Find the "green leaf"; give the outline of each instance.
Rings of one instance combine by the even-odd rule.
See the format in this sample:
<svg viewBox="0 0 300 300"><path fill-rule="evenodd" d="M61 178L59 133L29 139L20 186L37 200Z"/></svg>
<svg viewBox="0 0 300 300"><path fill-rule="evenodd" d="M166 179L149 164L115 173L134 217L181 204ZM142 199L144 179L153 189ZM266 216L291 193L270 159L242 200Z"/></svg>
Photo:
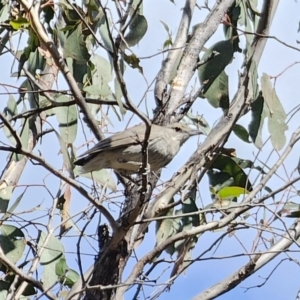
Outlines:
<svg viewBox="0 0 300 300"><path fill-rule="evenodd" d="M156 223L156 245L157 245L163 242L178 232L180 226L179 222L174 219L168 219L168 216L172 216L174 213L174 208L172 208L167 211L166 211L162 214L159 216L165 216L166 218L162 220L158 220ZM168 247L164 250L170 255L173 255L175 251L174 244L173 244ZM170 202L170 203L174 203L173 197Z"/></svg>
<svg viewBox="0 0 300 300"><path fill-rule="evenodd" d="M261 79L261 85L263 97L267 104L269 109L268 123L268 127L271 138L272 146L278 151L282 149L286 142L285 132L288 128L285 121L286 119L286 114L282 105L277 95L275 90L272 86L270 79L268 75L264 73Z"/></svg>
<svg viewBox="0 0 300 300"><path fill-rule="evenodd" d="M0 299L7 299L8 293L9 287L10 289L10 284L5 282L1 280L0 281ZM22 298L21 300L23 300Z"/></svg>
<svg viewBox="0 0 300 300"><path fill-rule="evenodd" d="M27 41L27 45L24 49L21 56L20 56L18 68L18 76L20 76L23 67L26 61L27 62L28 60L27 67L27 71L32 74L36 74L36 70L38 69L42 70L44 67L45 61L44 57L42 57L41 53L37 49L39 45L39 40L35 33L31 28L29 31L28 29L29 37ZM32 108L37 106L31 106ZM35 96L37 95L33 95L31 96Z"/></svg>
<svg viewBox="0 0 300 300"><path fill-rule="evenodd" d="M49 288L53 286L53 285L58 279L56 272L56 265L60 260L60 259L64 257L64 249L63 245L57 238L52 235L49 238L47 233L40 231L38 241L38 251L44 250L41 252L40 261L41 265L44 267L42 276L42 280L45 288Z"/></svg>
<svg viewBox="0 0 300 300"><path fill-rule="evenodd" d="M264 122L264 119L267 117L268 111L264 104L264 98L263 98L261 93L259 93L259 95L257 99L252 103L251 104L251 117L252 117L251 121L249 125L249 134L256 147L261 148L263 144L262 137L262 130Z"/></svg>
<svg viewBox="0 0 300 300"><path fill-rule="evenodd" d="M90 55L87 49L86 45L82 31L82 25L81 23L76 26L76 29L72 31L69 35L67 35L64 46L64 58L70 57L71 58L78 61L78 62L85 65L90 58Z"/></svg>
<svg viewBox="0 0 300 300"><path fill-rule="evenodd" d="M64 277L61 281L61 283L69 287L70 288L78 281L80 277L78 273L74 270L73 269L69 269L66 273Z"/></svg>
<svg viewBox="0 0 300 300"><path fill-rule="evenodd" d="M71 144L75 141L77 134L77 110L75 105L71 105L73 106L67 106L55 107L53 110L56 115L57 119L59 123L59 127L60 135L65 144ZM64 95L57 95L59 96L55 96L55 100L59 103L69 102L70 100L68 96Z"/></svg>
<svg viewBox="0 0 300 300"><path fill-rule="evenodd" d="M293 218L299 218L300 216L300 204L290 201L288 201L282 208L278 213L279 216Z"/></svg>
<svg viewBox="0 0 300 300"><path fill-rule="evenodd" d="M146 18L142 15L138 13L134 16L134 17L129 26L129 31L125 36L125 40L127 45L130 47L137 45L144 36L146 33L148 28L148 24ZM122 47L126 46L124 45L126 44L122 43Z"/></svg>
<svg viewBox="0 0 300 300"><path fill-rule="evenodd" d="M97 181L100 185L105 186L107 186L111 191L116 192L117 188L116 184L112 176L112 173L104 169L99 171L92 172L92 174L90 173L81 174L78 172L78 168L77 166L74 170L74 173L75 175L90 179Z"/></svg>
<svg viewBox="0 0 300 300"><path fill-rule="evenodd" d="M249 9L250 9L252 13L258 16L262 15L261 14L257 8L257 5L258 1L256 0L247 0L247 5Z"/></svg>
<svg viewBox="0 0 300 300"><path fill-rule="evenodd" d="M291 212L291 214L289 215L285 215L285 217L295 218L299 218L300 216L300 209L299 211Z"/></svg>
<svg viewBox="0 0 300 300"><path fill-rule="evenodd" d="M160 21L164 27L168 34L170 34L170 31L168 25L164 22L160 20Z"/></svg>
<svg viewBox="0 0 300 300"><path fill-rule="evenodd" d="M251 78L251 82L250 82L252 86L253 95L253 99L257 99L259 95L259 86L257 80L258 82L258 75L257 66L255 61L252 61L250 69Z"/></svg>
<svg viewBox="0 0 300 300"><path fill-rule="evenodd" d="M240 9L240 14L238 22L240 26L246 26L247 24L247 16L245 2L243 1L239 1L240 8L241 10Z"/></svg>
<svg viewBox="0 0 300 300"><path fill-rule="evenodd" d="M219 197L219 198L224 199L234 197L239 197L241 195L247 194L250 192L243 188L235 186L231 186L229 187L225 187L220 190L219 191L217 194Z"/></svg>
<svg viewBox="0 0 300 300"><path fill-rule="evenodd" d="M173 44L172 39L169 38L166 40L165 41L163 44L163 49L165 49L172 46Z"/></svg>
<svg viewBox="0 0 300 300"><path fill-rule="evenodd" d="M194 185L194 187L189 193L187 198L183 201L182 206L182 213L185 214L195 212L199 211L198 210L198 208L195 202L196 200L196 188ZM182 217L184 218L182 219L183 225L183 230L189 229L194 226L199 226L200 222L200 218L199 214L194 214L196 215Z"/></svg>
<svg viewBox="0 0 300 300"><path fill-rule="evenodd" d="M18 114L17 102L15 100L13 96L14 95L9 95L9 99L8 100L7 105L4 110L4 112L8 118L9 119L14 116Z"/></svg>
<svg viewBox="0 0 300 300"><path fill-rule="evenodd" d="M63 277L65 274L68 268L66 261L67 260L63 257L56 263L55 267L55 271L57 276L59 277Z"/></svg>
<svg viewBox="0 0 300 300"><path fill-rule="evenodd" d="M25 193L27 189L27 187L24 192L19 196L17 198L14 202L13 204L5 213L1 218L1 220L2 222L7 220L11 215L17 207L21 201L23 196ZM2 203L1 194L2 189L0 192L0 208L2 204L1 205L1 201ZM7 205L9 204L5 202L3 204ZM11 190L10 194L12 192ZM2 208L1 211L2 213ZM9 188L11 188L10 186Z"/></svg>
<svg viewBox="0 0 300 300"><path fill-rule="evenodd" d="M217 190L218 191L223 188L229 186L234 185L234 179L226 172L212 170L211 169L207 171L208 178L209 178L210 187L210 191L214 199L217 194Z"/></svg>
<svg viewBox="0 0 300 300"><path fill-rule="evenodd" d="M73 170L71 161L70 156L68 151L67 146L64 139L55 131L55 133L58 139L60 146L61 153L62 151L64 165L67 170L72 176L73 178Z"/></svg>
<svg viewBox="0 0 300 300"><path fill-rule="evenodd" d="M13 189L15 187L11 186L6 186L8 187L2 188L0 190L0 212L2 213L6 213L8 205L12 195Z"/></svg>
<svg viewBox="0 0 300 300"><path fill-rule="evenodd" d="M143 1L139 0L133 0L131 6L132 7L130 11L131 16L134 10L136 10L138 5L139 5L138 11L136 11L140 14L144 13L143 12Z"/></svg>
<svg viewBox="0 0 300 300"><path fill-rule="evenodd" d="M239 34L236 28L238 28L238 21L240 16L241 10L240 5L235 2L229 9L226 14L227 14L227 16L230 20L230 25L229 25L225 22L223 23L223 27L224 33L226 40L230 40L233 39L233 48L234 52L242 52L242 50L239 46L240 39L238 38Z"/></svg>
<svg viewBox="0 0 300 300"><path fill-rule="evenodd" d="M0 280L0 299L7 299L9 289L10 289L11 284L3 280Z"/></svg>
<svg viewBox="0 0 300 300"><path fill-rule="evenodd" d="M22 231L18 228L14 226L10 225L1 225L0 228L1 233L0 236L0 245L3 251L6 256L12 263L12 264L16 264L18 261L23 255L25 248L26 244L26 240Z"/></svg>
<svg viewBox="0 0 300 300"><path fill-rule="evenodd" d="M4 112L7 117L8 121L9 120L18 113L17 108L17 104L13 96L9 94L9 98L7 104L8 105L4 108ZM9 129L7 128L9 127L4 126L3 129L5 135L13 146L14 144L15 146L16 142Z"/></svg>
<svg viewBox="0 0 300 300"><path fill-rule="evenodd" d="M48 236L49 234L45 232L41 231L39 232L38 243L38 248L40 251L43 247L43 251L40 258L40 263L44 265L48 265L50 263L55 259L56 263L59 261L62 256L64 252L64 247L60 240L56 238L56 237L52 235ZM44 245L46 241L47 239L47 243Z"/></svg>
<svg viewBox="0 0 300 300"><path fill-rule="evenodd" d="M122 115L125 115L126 114L126 110L123 105L122 98L122 93L121 89L120 84L117 78L114 79L115 94L115 98L119 106L120 111Z"/></svg>
<svg viewBox="0 0 300 300"><path fill-rule="evenodd" d="M204 96L213 107L217 108L221 108L226 111L229 107L229 96L228 81L228 77L224 70L215 79L207 90Z"/></svg>
<svg viewBox="0 0 300 300"><path fill-rule="evenodd" d="M124 59L127 64L132 68L134 69L137 68L143 75L143 68L139 65L140 61L136 56L137 55L132 54L130 55L126 55L124 52Z"/></svg>
<svg viewBox="0 0 300 300"><path fill-rule="evenodd" d="M253 168L259 170L261 170L261 168L258 169L258 168L254 166L253 161L245 159L243 159L236 157L233 156L232 159L234 161L242 168L244 169L248 168L252 168L253 170Z"/></svg>
<svg viewBox="0 0 300 300"><path fill-rule="evenodd" d="M192 189L187 196L187 198L183 201L182 205L182 209L178 211L176 211L176 214L185 214L199 211L195 202L196 200L196 184ZM181 225L180 228L180 232L191 229L192 227L199 226L200 224L200 215L198 214L193 214L195 215L188 216L184 216L180 219L176 219L179 220ZM179 240L174 243L175 249L179 254L182 249L182 246L184 246L186 242L185 240ZM195 241L196 242L197 238Z"/></svg>
<svg viewBox="0 0 300 300"><path fill-rule="evenodd" d="M61 258L57 263L55 267L56 275L60 278L60 282L64 285L69 287L70 288L73 286L76 281L80 278L79 274L75 271L71 269L68 268L67 263L65 258Z"/></svg>
<svg viewBox="0 0 300 300"><path fill-rule="evenodd" d="M108 84L104 83L106 84L101 85L101 83L99 84L97 86L97 84L84 87L83 90L88 93L88 94L92 96L96 96L101 98L105 98L113 94Z"/></svg>
<svg viewBox="0 0 300 300"><path fill-rule="evenodd" d="M30 24L30 22L25 18L20 17L20 18L12 20L9 21L9 23L12 27L15 30L19 30L28 28Z"/></svg>
<svg viewBox="0 0 300 300"><path fill-rule="evenodd" d="M233 128L233 131L236 135L238 137L243 141L247 143L251 143L251 141L249 139L249 134L247 130L242 126L238 124L235 124Z"/></svg>
<svg viewBox="0 0 300 300"><path fill-rule="evenodd" d="M84 12L81 7L75 4L72 5L66 1L60 1L60 5L63 7L62 12L62 16L67 26L79 24L82 22L82 21L79 15L84 16ZM73 7L74 5L74 9Z"/></svg>
<svg viewBox="0 0 300 300"><path fill-rule="evenodd" d="M220 180L219 183L224 182L229 180L233 182L232 183L226 186L237 186L242 188L246 188L248 191L252 191L252 186L248 177L240 166L236 163L234 159L228 156L224 155L219 155L214 161L211 166L211 169L217 169L221 171L222 172L227 173L228 177L221 178L221 182ZM221 174L216 173L215 176L221 176ZM225 188L225 185L221 186Z"/></svg>
<svg viewBox="0 0 300 300"><path fill-rule="evenodd" d="M3 127L3 131L5 135L11 144L15 146L16 145L16 141L12 134L11 135L11 131L7 128L9 127L5 126Z"/></svg>
<svg viewBox="0 0 300 300"><path fill-rule="evenodd" d="M203 63L198 69L198 73L200 82L203 86L203 93L205 94L208 89L214 81L231 61L233 57L233 51L232 40L227 40L225 41L220 41L218 42L208 49L202 57L201 60Z"/></svg>
<svg viewBox="0 0 300 300"><path fill-rule="evenodd" d="M74 59L68 58L69 60L68 66L71 65L70 70L71 70L74 77L79 87L82 89L82 88L84 84L84 78L87 73L88 68L87 64L83 64L83 63L78 61ZM71 60L71 64L70 63Z"/></svg>
<svg viewBox="0 0 300 300"><path fill-rule="evenodd" d="M40 108L44 108L48 107L53 104L45 97L41 95L39 97L39 104ZM55 109L49 108L45 111L45 112L47 116L51 116L55 115L54 110Z"/></svg>
<svg viewBox="0 0 300 300"><path fill-rule="evenodd" d="M112 73L112 66L106 59L96 54L92 56L91 62L93 63L94 67L92 71L92 75L93 85L99 85L104 86L105 83L107 83L111 82L113 78Z"/></svg>
<svg viewBox="0 0 300 300"><path fill-rule="evenodd" d="M102 8L99 8L99 13L102 14L102 17L100 17L99 27L99 31L101 38L106 50L112 53L113 51L112 41L111 41L108 29L111 26L110 21L108 25L107 26L107 22L103 12Z"/></svg>

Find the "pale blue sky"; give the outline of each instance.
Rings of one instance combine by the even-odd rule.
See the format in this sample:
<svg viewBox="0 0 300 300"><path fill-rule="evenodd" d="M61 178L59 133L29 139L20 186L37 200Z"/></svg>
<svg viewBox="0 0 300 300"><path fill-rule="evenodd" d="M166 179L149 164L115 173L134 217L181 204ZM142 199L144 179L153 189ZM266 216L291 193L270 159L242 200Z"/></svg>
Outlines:
<svg viewBox="0 0 300 300"><path fill-rule="evenodd" d="M263 281L259 276L267 277L272 269L280 260L276 260L229 293L222 296L218 299L294 299L299 285L299 269L295 263L289 262L282 264L263 287L252 289L245 293L243 287L248 287L259 284ZM190 299L202 290L225 278L248 261L247 257L226 260L209 260L195 264L176 280L170 291L164 294L159 298L164 300L175 299ZM160 50L163 42L168 36L159 20L163 20L175 35L181 14L181 1L177 0L175 5L166 0L145 1L144 10L149 23L149 29L145 38L134 50L137 56L147 56L155 53ZM300 19L299 14L299 3L289 0L280 2L272 28L270 33L283 41L297 47L296 38L300 39L297 30ZM286 67L299 60L299 52L287 48L271 38L268 43L259 68L259 74L266 73L270 75L276 75L283 71ZM300 64L294 66L282 75L276 82L276 91L287 112L299 104ZM59 186L59 181L39 167L28 164L21 179L20 184L41 184L45 181L54 196ZM17 211L28 209L42 203L42 207L51 208L52 200L45 188L32 186L26 193L26 198ZM125 79L128 84L129 95L137 104L145 92L146 85L144 80L137 71L127 68ZM58 142L54 135L50 139L47 135L37 149L41 150L42 155L59 169L62 163ZM184 163L192 152L196 149L197 137L186 144L175 159L163 172L163 179L168 179L176 169ZM204 116L212 127L222 113L212 108L203 100L199 99L193 110ZM222 248L215 253L209 253L212 257L244 252L236 238L232 237L222 242ZM151 59L141 61L148 84L154 79L161 65L161 55ZM233 147L237 149L237 155L245 158L249 156L253 158L256 148L241 142L234 137L229 140L227 147ZM234 96L237 80L237 68L241 65L242 57L237 55L227 70L230 77L230 95ZM6 54L7 59L1 61L3 70L0 74L0 82L12 84L18 86L22 82L12 78L8 78L11 62ZM202 236L194 252L195 256L200 254L221 233L214 233L208 232ZM145 242L137 251L138 259L154 247L154 226L151 226ZM77 269L75 250L76 237L63 239L67 251L73 252L69 256L70 267ZM86 207L88 203L73 191L71 212L75 214ZM94 253L88 243L82 245L82 251L87 254L83 258L85 270L94 262ZM253 238L253 232L243 231L237 234L249 251ZM299 145L294 152L288 162L288 166L293 167L299 160ZM210 199L206 178L201 186L208 191L201 191L204 202L209 203ZM123 128L125 123L119 123L115 117L111 115L111 119L114 125L110 131L117 131ZM207 11L202 12L197 10L192 24L201 22ZM297 116L289 125L288 138L299 124ZM269 143L261 153L260 158L263 162L272 150ZM150 112L154 106L153 91L149 91L147 98ZM208 46L223 38L221 28L217 35L208 42ZM90 234L95 233L96 220L87 228ZM5 105L8 97L2 94L0 104L2 109ZM289 277L288 286L281 286L281 282L285 277ZM79 146L84 142L80 134L75 144ZM20 187L15 190L14 200L24 188ZM5 163L6 153L0 155L1 164ZM169 268L162 277L167 280L171 270ZM124 274L128 274L133 263L132 261ZM246 125L249 121L249 117L240 123ZM0 93L7 91L0 86ZM110 206L117 214L117 207ZM267 130L264 130L264 138L267 138ZM131 290L126 298L130 300ZM60 87L64 86L64 82L59 82ZM129 120L129 112L124 119ZM139 121L135 118L131 125ZM74 230L70 235L77 235ZM144 103L140 108L144 111ZM1 132L1 140L5 138ZM278 185L283 182L278 179ZM275 156L270 159L275 161ZM40 211L35 214L40 216ZM277 184L275 179L273 185ZM97 243L93 245L97 248Z"/></svg>

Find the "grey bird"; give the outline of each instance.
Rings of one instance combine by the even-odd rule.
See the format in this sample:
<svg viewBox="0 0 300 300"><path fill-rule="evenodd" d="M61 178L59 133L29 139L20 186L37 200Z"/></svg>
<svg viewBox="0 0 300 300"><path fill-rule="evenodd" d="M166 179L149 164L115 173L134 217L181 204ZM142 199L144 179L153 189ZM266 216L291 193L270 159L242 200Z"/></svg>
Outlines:
<svg viewBox="0 0 300 300"><path fill-rule="evenodd" d="M81 166L78 172L82 174L108 168L113 169L120 173L128 175L138 173L142 165L142 152L141 152L145 134L146 126L143 124L122 131L102 140L92 148L81 155L73 164ZM151 125L151 130L148 142L148 165L151 171L155 171L167 165L179 151L181 146L192 136L203 133L199 131L191 129L188 125L181 123L174 123L166 126Z"/></svg>

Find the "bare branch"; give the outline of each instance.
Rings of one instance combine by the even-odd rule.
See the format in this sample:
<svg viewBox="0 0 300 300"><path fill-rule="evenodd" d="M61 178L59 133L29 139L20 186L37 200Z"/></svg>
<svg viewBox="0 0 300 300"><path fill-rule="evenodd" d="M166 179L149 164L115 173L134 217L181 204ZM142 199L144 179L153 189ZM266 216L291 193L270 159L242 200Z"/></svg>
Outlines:
<svg viewBox="0 0 300 300"><path fill-rule="evenodd" d="M11 152L19 153L25 155L29 158L34 160L41 164L44 168L51 172L54 175L62 180L67 183L74 188L85 198L93 204L105 217L114 231L118 231L118 226L114 219L107 209L96 201L95 200L77 181L68 177L53 167L40 156L38 156L34 154L33 153L23 149L18 149L10 147L2 147L1 145L0 150Z"/></svg>
<svg viewBox="0 0 300 300"><path fill-rule="evenodd" d="M157 80L155 86L154 94L158 107L163 106L164 96L165 91L166 93L167 86L169 83L171 74L175 64L181 52L182 47L184 46L187 40L188 36L188 32L190 25L195 5L196 1L194 0L186 0L181 19L175 40L172 46L172 51L169 52L166 58L163 62L162 67L157 76Z"/></svg>
<svg viewBox="0 0 300 300"><path fill-rule="evenodd" d="M254 258L247 264L231 275L214 286L202 292L192 299L194 300L200 300L211 299L221 295L237 286L241 282L250 276L277 256L283 251L291 246L300 236L300 222L298 219L290 228L286 234L273 246L267 251L263 253L259 254Z"/></svg>

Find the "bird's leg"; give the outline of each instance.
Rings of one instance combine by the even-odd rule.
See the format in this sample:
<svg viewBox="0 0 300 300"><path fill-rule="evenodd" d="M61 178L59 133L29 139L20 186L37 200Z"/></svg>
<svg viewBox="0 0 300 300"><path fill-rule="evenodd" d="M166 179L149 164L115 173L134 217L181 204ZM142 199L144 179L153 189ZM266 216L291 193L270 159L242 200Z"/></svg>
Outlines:
<svg viewBox="0 0 300 300"><path fill-rule="evenodd" d="M125 172L119 171L118 170L119 175L124 178L126 179L132 183L136 184L138 183L134 180L135 179L131 177L128 173L124 171ZM127 184L129 182L125 182L123 179L122 182L123 183Z"/></svg>
<svg viewBox="0 0 300 300"><path fill-rule="evenodd" d="M151 173L151 170L150 165L151 164L147 163L147 166L143 169L142 163L140 163L139 173L141 173L141 175L147 175ZM145 170L145 173L142 173L143 170Z"/></svg>

